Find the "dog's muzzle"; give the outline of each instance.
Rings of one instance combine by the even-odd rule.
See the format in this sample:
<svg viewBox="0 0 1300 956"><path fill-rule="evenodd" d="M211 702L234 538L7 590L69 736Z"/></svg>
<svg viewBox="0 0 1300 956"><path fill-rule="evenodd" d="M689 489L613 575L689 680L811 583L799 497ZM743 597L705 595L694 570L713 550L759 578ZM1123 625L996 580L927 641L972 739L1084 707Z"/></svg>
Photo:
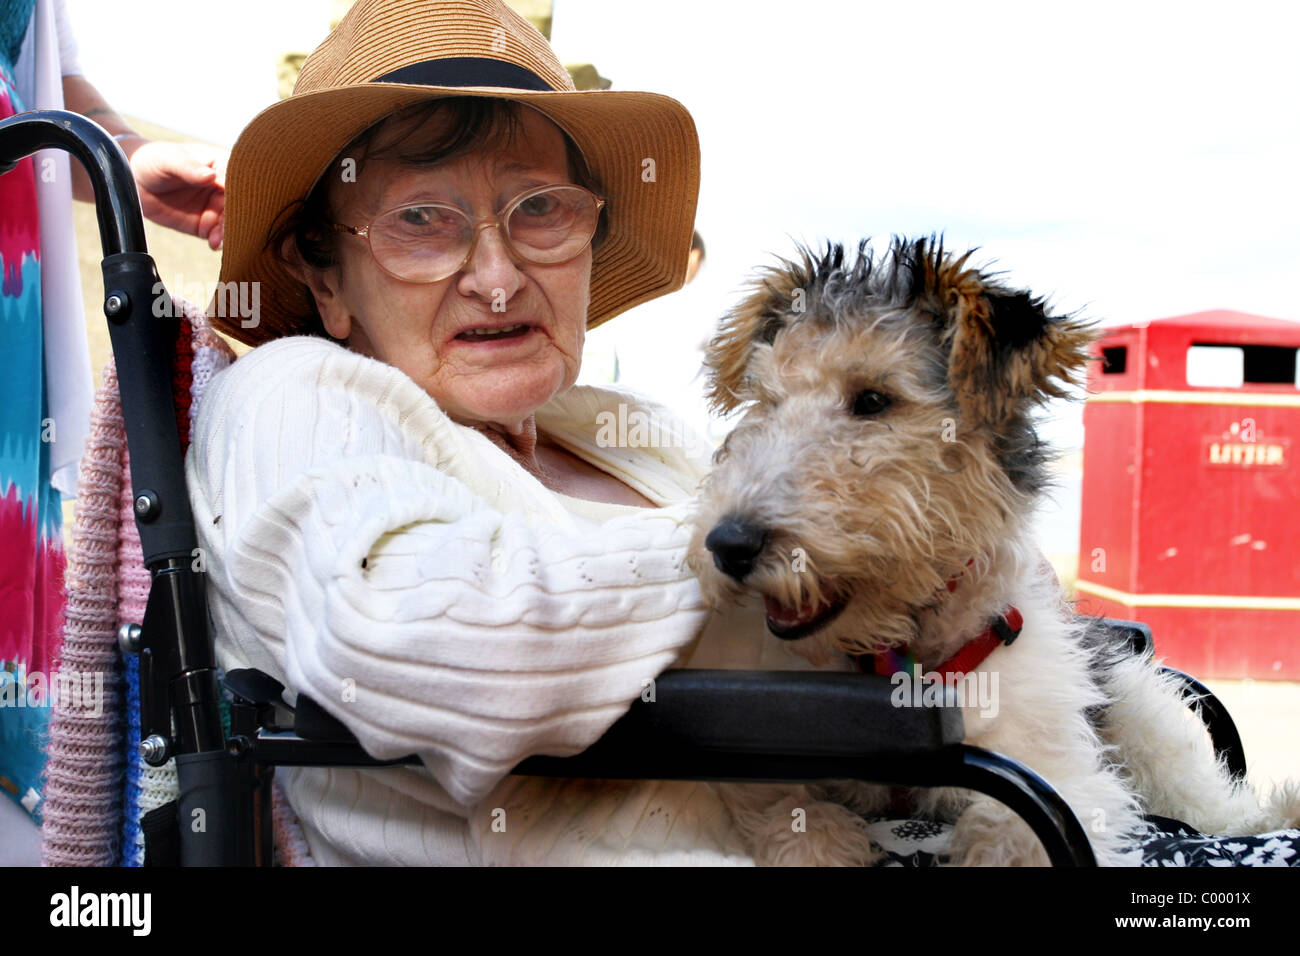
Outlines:
<svg viewBox="0 0 1300 956"><path fill-rule="evenodd" d="M767 530L735 517L728 517L719 522L706 536L705 545L712 554L715 566L721 571L738 581L743 580L753 569L766 544L768 535Z"/></svg>

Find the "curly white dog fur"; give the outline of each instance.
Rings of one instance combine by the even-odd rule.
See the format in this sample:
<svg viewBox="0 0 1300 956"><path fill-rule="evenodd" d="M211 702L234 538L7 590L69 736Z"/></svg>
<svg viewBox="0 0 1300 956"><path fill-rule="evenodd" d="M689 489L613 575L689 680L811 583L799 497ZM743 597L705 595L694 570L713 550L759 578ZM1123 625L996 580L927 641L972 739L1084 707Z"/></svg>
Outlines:
<svg viewBox="0 0 1300 956"><path fill-rule="evenodd" d="M1136 862L1132 837L1144 810L1180 819L1207 833L1255 833L1300 821L1300 786L1280 787L1266 807L1216 761L1206 733L1184 704L1178 684L1151 661L1104 647L1086 621L1072 616L1025 523L1046 483L1047 451L1032 428L1031 411L1050 396L1065 397L1089 359L1092 329L1072 316L1052 316L1040 298L1004 286L931 240L895 241L886 261L876 262L865 242L853 257L837 245L770 268L726 319L707 350L712 402L718 411L746 410L718 453L701 497L690 561L715 606L761 595L769 629L814 664L831 664L837 656L908 652L926 672L955 655L1011 606L1024 618L1018 640L998 646L976 668L996 692L995 706L965 701L966 742L1016 757L1050 782L1077 813L1103 866ZM725 786L726 799L758 862L863 865L879 857L859 816L885 806L887 790L864 785ZM967 865L1045 865L1047 855L1029 828L1001 804L963 790L916 791L917 811L956 817L951 862ZM790 824L797 808L807 815L802 833Z"/></svg>

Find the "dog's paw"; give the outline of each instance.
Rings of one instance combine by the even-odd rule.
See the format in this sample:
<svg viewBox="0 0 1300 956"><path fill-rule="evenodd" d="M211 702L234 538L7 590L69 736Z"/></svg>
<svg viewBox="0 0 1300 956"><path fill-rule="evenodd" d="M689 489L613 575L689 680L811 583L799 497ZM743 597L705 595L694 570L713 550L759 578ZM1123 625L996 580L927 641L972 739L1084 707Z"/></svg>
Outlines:
<svg viewBox="0 0 1300 956"><path fill-rule="evenodd" d="M772 806L760 827L752 833L756 862L762 866L870 866L883 857L883 851L870 840L865 820L846 807L835 803L802 801L793 796Z"/></svg>
<svg viewBox="0 0 1300 956"><path fill-rule="evenodd" d="M1262 807L1262 820L1258 827L1261 832L1269 832L1282 829L1300 829L1300 780L1286 780L1278 782Z"/></svg>
<svg viewBox="0 0 1300 956"><path fill-rule="evenodd" d="M941 865L967 867L990 866L1031 866L1044 867L1052 865L1042 844L1029 826L1015 813L1001 804L990 800L979 800L972 804L959 818L952 834L948 855Z"/></svg>

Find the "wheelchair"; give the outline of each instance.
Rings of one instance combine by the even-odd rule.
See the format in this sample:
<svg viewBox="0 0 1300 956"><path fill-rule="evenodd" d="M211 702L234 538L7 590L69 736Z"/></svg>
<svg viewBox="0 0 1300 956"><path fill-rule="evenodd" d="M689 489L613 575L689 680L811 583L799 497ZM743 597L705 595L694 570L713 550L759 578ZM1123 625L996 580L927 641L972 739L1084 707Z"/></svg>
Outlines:
<svg viewBox="0 0 1300 956"><path fill-rule="evenodd" d="M83 164L93 184L103 256L104 312L109 325L130 459L130 492L150 589L143 621L121 624L118 645L139 660L140 752L151 767L174 760L180 797L145 820L146 865L219 866L272 865L272 785L276 766L379 767L419 761L414 757L384 762L369 757L344 726L304 694L289 708L280 683L255 670L218 674L202 570L195 569L196 536L185 483L172 386L180 321L157 321L154 306L162 286L147 250L138 196L126 156L99 125L74 113L41 110L0 121L0 175L37 149L62 148ZM959 787L989 795L1018 813L1035 831L1054 866L1096 866L1085 829L1061 797L1029 767L1000 754L964 744L961 712L955 707L899 708L889 702L894 688L887 677L839 673L673 669L657 677L653 705L640 700L590 749L571 757L534 756L513 769L516 774L571 778L751 782L851 780L907 787ZM1227 711L1201 683L1174 670L1232 773L1244 779L1245 763L1240 738ZM1107 634L1135 654L1153 654L1150 630L1139 622L1103 621ZM202 828L181 825L198 810L206 821ZM277 725L276 712L292 712L291 726Z"/></svg>

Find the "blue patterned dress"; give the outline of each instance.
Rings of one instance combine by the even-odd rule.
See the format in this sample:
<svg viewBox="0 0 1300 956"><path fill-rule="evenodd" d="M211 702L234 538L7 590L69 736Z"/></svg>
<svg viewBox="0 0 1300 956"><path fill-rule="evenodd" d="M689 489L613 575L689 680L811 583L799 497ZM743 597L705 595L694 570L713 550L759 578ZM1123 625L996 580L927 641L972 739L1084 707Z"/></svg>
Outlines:
<svg viewBox="0 0 1300 956"><path fill-rule="evenodd" d="M45 734L49 723L50 688L48 676L61 639L64 563L60 493L50 484L50 441L55 439L57 424L48 419L43 340L41 282L35 168L30 157L0 179L0 788L39 821ZM14 86L13 69L35 0L19 0L0 5L0 120L24 109Z"/></svg>

